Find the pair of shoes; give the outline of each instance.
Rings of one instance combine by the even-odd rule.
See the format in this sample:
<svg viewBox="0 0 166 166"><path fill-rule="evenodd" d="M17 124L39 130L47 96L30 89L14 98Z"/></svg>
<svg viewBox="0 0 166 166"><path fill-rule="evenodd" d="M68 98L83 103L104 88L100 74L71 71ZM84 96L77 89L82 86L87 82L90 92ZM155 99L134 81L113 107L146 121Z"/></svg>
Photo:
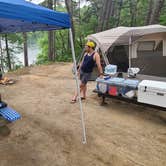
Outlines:
<svg viewBox="0 0 166 166"><path fill-rule="evenodd" d="M76 103L76 99L72 99L70 103L72 104Z"/></svg>
<svg viewBox="0 0 166 166"><path fill-rule="evenodd" d="M86 98L85 97L81 97L81 100L86 100Z"/></svg>

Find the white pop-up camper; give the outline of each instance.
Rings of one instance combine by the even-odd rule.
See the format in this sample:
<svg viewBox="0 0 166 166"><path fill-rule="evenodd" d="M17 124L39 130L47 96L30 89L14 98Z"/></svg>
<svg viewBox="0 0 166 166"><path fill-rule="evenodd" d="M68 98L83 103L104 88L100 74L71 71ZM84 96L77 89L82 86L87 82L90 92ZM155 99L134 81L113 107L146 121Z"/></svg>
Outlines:
<svg viewBox="0 0 166 166"><path fill-rule="evenodd" d="M148 25L150 26L134 27L119 27L115 28L105 31L90 35L86 38L95 42L98 48L101 52L103 59L106 65L113 64L118 66L118 71L127 72L128 67L137 67L141 69L139 73L145 75L162 77L166 77L166 26L158 25Z"/></svg>
<svg viewBox="0 0 166 166"><path fill-rule="evenodd" d="M158 25L148 25L150 26L136 27L121 27L115 28L102 32L90 35L86 38L95 42L97 46L97 48L100 52L106 65L112 64L117 66L117 72L124 72L131 71L127 69L135 68L139 69L139 75L137 75L137 78L128 78L124 73L122 78L114 77L103 79L97 79L97 84L96 89L98 94L102 95L104 97L119 96L125 98L133 99L140 103L149 104L166 108L165 98L166 98L166 41L166 26ZM131 75L129 72L128 76Z"/></svg>

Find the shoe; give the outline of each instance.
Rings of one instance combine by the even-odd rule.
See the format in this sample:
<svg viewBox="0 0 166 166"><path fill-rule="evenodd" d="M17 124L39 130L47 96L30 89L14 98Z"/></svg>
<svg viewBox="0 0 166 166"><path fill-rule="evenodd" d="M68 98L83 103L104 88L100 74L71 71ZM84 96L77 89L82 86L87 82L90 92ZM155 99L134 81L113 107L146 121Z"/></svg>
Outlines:
<svg viewBox="0 0 166 166"><path fill-rule="evenodd" d="M76 99L72 99L70 103L72 104L76 103Z"/></svg>

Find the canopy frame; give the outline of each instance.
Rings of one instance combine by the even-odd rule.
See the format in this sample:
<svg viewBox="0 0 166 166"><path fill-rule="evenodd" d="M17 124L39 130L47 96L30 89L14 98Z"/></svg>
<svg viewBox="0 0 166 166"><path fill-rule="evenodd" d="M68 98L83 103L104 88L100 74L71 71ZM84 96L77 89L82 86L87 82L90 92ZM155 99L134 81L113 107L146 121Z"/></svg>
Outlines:
<svg viewBox="0 0 166 166"><path fill-rule="evenodd" d="M80 112L81 121L82 133L82 143L85 144L87 143L85 125L84 115L82 107L82 103L80 93L79 79L78 78L76 62L75 52L73 39L70 21L70 16L68 17L67 13L63 13L54 11L38 5L26 1L14 0L16 1L4 0L0 0L0 8L1 8L5 7L2 5L10 5L12 6L11 13L8 13L6 7L5 9L6 11L1 15L0 13L0 20L6 20L8 24L7 25L5 30L0 24L0 34L7 33L22 32L26 32L33 31L29 26L29 23L27 29L21 27L26 26L27 22L35 25L33 16L37 19L38 23L36 23L40 26L35 26L34 31L43 30L42 28L44 28L48 27L48 29L43 29L48 31L52 30L65 29L69 29L69 34L71 46L72 56L74 65L75 73L75 77L78 95ZM10 22L14 22L15 19L16 21L18 26L19 26L17 30L15 26L11 26L8 21L11 19L12 21ZM13 11L17 5L19 9L20 8L25 9L25 12L24 10L18 11L12 15ZM61 14L64 19L58 18L57 19L52 17L57 15L57 13L61 13ZM26 19L26 15L28 10L32 10L33 13L28 13L33 17L27 18ZM21 12L24 14L22 15L16 15L17 12ZM57 23L59 20L59 27L57 27ZM46 17L46 16L50 16L50 19ZM43 16L43 20L40 19ZM37 8L39 11L36 12ZM48 20L48 24L46 23ZM65 25L65 21L67 22ZM19 24L20 22L23 24ZM50 11L50 15L49 14Z"/></svg>

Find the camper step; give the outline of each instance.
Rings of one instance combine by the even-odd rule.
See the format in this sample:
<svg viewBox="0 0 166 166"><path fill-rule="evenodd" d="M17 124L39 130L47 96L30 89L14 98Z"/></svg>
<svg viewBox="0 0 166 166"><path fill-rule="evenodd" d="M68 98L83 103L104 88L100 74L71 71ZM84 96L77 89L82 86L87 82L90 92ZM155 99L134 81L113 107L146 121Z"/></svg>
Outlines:
<svg viewBox="0 0 166 166"><path fill-rule="evenodd" d="M2 117L10 122L13 122L21 118L21 115L17 112L11 108L9 107L5 107L0 109L0 114Z"/></svg>

